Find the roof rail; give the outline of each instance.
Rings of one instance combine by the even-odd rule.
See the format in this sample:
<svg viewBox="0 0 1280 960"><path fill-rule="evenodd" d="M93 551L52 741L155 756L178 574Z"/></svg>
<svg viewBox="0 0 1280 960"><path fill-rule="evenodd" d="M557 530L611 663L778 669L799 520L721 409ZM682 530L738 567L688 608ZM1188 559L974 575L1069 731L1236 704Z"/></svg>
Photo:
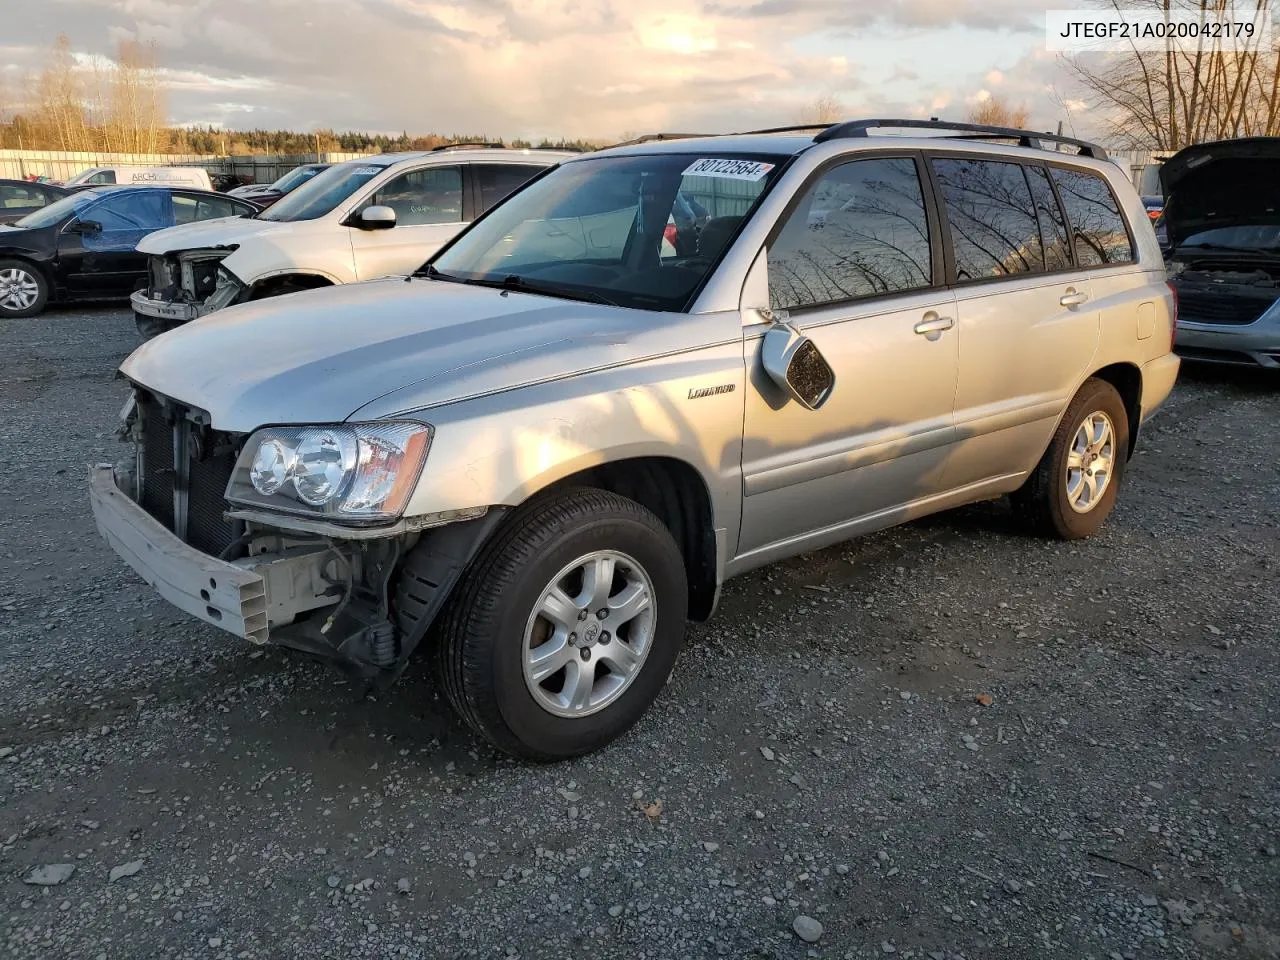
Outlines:
<svg viewBox="0 0 1280 960"><path fill-rule="evenodd" d="M435 147L431 148L431 152L439 152L457 149L480 148L505 149L507 145L497 142L477 142L461 142L442 144Z"/></svg>
<svg viewBox="0 0 1280 960"><path fill-rule="evenodd" d="M724 134L690 133L679 133L663 132L661 133L647 134L633 139L614 144L610 148L636 145L648 142L719 136Z"/></svg>
<svg viewBox="0 0 1280 960"><path fill-rule="evenodd" d="M943 121L935 119L922 120L881 118L849 121L830 125L814 138L815 143L841 138L869 136L869 131L883 128L936 130L949 131L959 138L976 139L1014 139L1021 146L1037 149L1051 149L1044 144L1063 144L1076 147L1079 154L1100 160L1108 159L1105 150L1097 144L1076 138L1015 128L960 122Z"/></svg>
<svg viewBox="0 0 1280 960"><path fill-rule="evenodd" d="M549 144L544 144L529 148L535 150L540 150L564 152L579 153L589 152L585 148L574 146L557 146Z"/></svg>
<svg viewBox="0 0 1280 960"><path fill-rule="evenodd" d="M824 130L834 125L829 122L816 122L782 126L755 130L743 131L741 135L753 135L800 132L811 130Z"/></svg>

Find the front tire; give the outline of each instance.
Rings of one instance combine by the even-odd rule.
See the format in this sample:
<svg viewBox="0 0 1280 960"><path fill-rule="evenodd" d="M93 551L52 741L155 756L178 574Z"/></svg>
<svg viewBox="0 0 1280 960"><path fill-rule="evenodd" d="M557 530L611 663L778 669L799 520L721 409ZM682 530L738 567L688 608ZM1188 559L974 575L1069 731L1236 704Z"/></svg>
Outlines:
<svg viewBox="0 0 1280 960"><path fill-rule="evenodd" d="M597 749L630 729L655 699L671 672L683 640L688 601L683 558L670 533L656 516L636 502L602 490L579 488L530 503L499 530L464 577L445 612L435 649L437 673L448 698L463 720L498 748L517 757L542 760L564 759Z"/></svg>
<svg viewBox="0 0 1280 960"><path fill-rule="evenodd" d="M0 318L23 318L37 315L43 311L49 296L48 283L41 271L30 263L20 260L6 259L0 261Z"/></svg>
<svg viewBox="0 0 1280 960"><path fill-rule="evenodd" d="M1015 506L1032 528L1041 533L1068 541L1096 535L1114 506L1127 462L1129 446L1129 414L1117 390L1108 382L1093 378L1086 381L1070 404L1037 468L1013 498Z"/></svg>

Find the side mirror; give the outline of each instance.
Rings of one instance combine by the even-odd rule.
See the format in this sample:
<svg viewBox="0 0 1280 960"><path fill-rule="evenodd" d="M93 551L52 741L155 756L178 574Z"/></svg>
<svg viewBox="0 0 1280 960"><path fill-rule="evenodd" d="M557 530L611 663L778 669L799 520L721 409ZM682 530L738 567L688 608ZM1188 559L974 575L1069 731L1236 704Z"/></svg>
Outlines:
<svg viewBox="0 0 1280 960"><path fill-rule="evenodd" d="M764 370L771 379L801 405L810 410L817 410L829 399L835 384L835 373L813 342L789 324L779 322L769 329L764 336L761 354Z"/></svg>
<svg viewBox="0 0 1280 960"><path fill-rule="evenodd" d="M360 214L356 225L362 229L371 230L389 229L396 226L397 216L393 208L382 205L374 205L364 209Z"/></svg>
<svg viewBox="0 0 1280 960"><path fill-rule="evenodd" d="M79 220L70 225L68 229L72 232L82 234L100 233L102 230L102 226L100 222L92 220Z"/></svg>

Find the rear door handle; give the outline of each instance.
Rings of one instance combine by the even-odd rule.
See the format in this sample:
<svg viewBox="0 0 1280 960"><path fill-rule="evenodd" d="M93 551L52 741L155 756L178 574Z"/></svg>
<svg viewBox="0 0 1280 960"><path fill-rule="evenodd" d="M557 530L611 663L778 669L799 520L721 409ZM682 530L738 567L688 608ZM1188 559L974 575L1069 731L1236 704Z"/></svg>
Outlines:
<svg viewBox="0 0 1280 960"><path fill-rule="evenodd" d="M951 317L941 317L932 311L924 315L923 319L915 324L913 329L916 334L930 336L930 339L937 339L936 335L953 327L955 320Z"/></svg>
<svg viewBox="0 0 1280 960"><path fill-rule="evenodd" d="M1068 307L1081 305L1088 301L1089 297L1087 293L1079 292L1069 288L1066 293L1059 298L1060 305Z"/></svg>

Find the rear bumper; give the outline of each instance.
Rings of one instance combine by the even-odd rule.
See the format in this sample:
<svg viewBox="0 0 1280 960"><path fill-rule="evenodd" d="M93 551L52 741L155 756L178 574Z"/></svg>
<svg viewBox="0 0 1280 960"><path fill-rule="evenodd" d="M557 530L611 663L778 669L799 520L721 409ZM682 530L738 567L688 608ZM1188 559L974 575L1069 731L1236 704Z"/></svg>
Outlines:
<svg viewBox="0 0 1280 960"><path fill-rule="evenodd" d="M90 469L90 497L95 523L100 533L122 559L170 603L193 616L254 643L266 643L268 635L267 597L265 579L255 572L205 554L189 546L158 522L117 487L112 466L100 465Z"/></svg>
<svg viewBox="0 0 1280 960"><path fill-rule="evenodd" d="M1280 320L1269 314L1262 319L1246 325L1206 324L1180 319L1174 347L1186 358L1211 362L1249 365L1253 364L1274 369L1280 369Z"/></svg>
<svg viewBox="0 0 1280 960"><path fill-rule="evenodd" d="M135 312L146 316L175 321L181 323L196 319L201 314L194 304L167 302L148 297L145 291L135 291L130 298L132 306Z"/></svg>

